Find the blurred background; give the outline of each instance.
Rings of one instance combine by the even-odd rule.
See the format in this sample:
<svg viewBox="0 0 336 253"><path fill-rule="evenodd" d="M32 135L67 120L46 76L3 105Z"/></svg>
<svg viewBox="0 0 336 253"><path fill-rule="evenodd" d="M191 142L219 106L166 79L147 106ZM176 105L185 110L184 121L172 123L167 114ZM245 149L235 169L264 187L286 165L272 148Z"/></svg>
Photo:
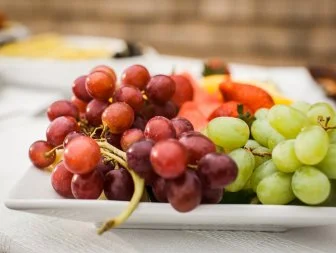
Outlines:
<svg viewBox="0 0 336 253"><path fill-rule="evenodd" d="M152 46L160 53L165 54L202 58L219 57L227 62L239 62L270 65L334 64L336 60L336 0L280 0L276 1L262 0L124 0L29 0L0 0L0 9L11 20L17 21L28 27L33 34L52 32L63 34L88 35L96 35L121 38L132 41L139 41Z"/></svg>

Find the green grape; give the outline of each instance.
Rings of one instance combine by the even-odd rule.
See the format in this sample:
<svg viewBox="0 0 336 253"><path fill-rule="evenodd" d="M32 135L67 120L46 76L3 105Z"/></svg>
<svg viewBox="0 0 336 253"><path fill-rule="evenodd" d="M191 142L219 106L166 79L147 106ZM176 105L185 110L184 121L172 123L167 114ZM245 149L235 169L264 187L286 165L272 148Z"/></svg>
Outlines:
<svg viewBox="0 0 336 253"><path fill-rule="evenodd" d="M272 154L272 158L274 163L280 172L281 171L287 173L291 173L295 171L302 166L302 164L299 160L296 155L294 145L295 147L295 140L288 140L281 142L273 149Z"/></svg>
<svg viewBox="0 0 336 253"><path fill-rule="evenodd" d="M201 135L202 134L207 137L208 137L207 128L206 127L200 130Z"/></svg>
<svg viewBox="0 0 336 253"><path fill-rule="evenodd" d="M257 141L253 140L248 140L244 147L245 148L251 150L253 150L261 146Z"/></svg>
<svg viewBox="0 0 336 253"><path fill-rule="evenodd" d="M252 173L255 166L255 160L253 154L249 151L245 149L240 148L233 151L229 153L229 156L236 162L238 169L238 174L236 180L230 184L226 187L225 188L226 191L232 192L236 192L244 188Z"/></svg>
<svg viewBox="0 0 336 253"><path fill-rule="evenodd" d="M251 133L253 138L259 143L263 146L268 146L268 142L269 136L276 133L276 132L268 122L267 120L255 120L252 125L251 128Z"/></svg>
<svg viewBox="0 0 336 253"><path fill-rule="evenodd" d="M253 152L252 152L255 158L255 168L267 161L271 159L271 150L267 148L261 146L253 150Z"/></svg>
<svg viewBox="0 0 336 253"><path fill-rule="evenodd" d="M310 165L314 165L322 161L326 155L328 150L329 142L329 138L327 133L322 127L318 126L310 126L303 129L301 133L296 137L294 148L295 146L295 152L298 159L304 164Z"/></svg>
<svg viewBox="0 0 336 253"><path fill-rule="evenodd" d="M272 160L269 160L259 166L254 170L252 175L250 179L252 189L256 192L259 182L266 177L278 171L275 165Z"/></svg>
<svg viewBox="0 0 336 253"><path fill-rule="evenodd" d="M335 118L335 112L333 108L328 104L323 102L321 102L313 104L307 113L307 116L311 122L311 123L315 124L319 124L318 118L322 116L325 121L328 116L331 119Z"/></svg>
<svg viewBox="0 0 336 253"><path fill-rule="evenodd" d="M260 108L262 109L257 110L254 115L256 119L265 119L267 120L268 113L269 109L264 108Z"/></svg>
<svg viewBox="0 0 336 253"><path fill-rule="evenodd" d="M336 129L331 129L333 130L329 130L327 131L329 138L329 143L334 144L336 144Z"/></svg>
<svg viewBox="0 0 336 253"><path fill-rule="evenodd" d="M294 174L292 178L292 188L295 196L303 202L310 205L314 205L319 204L326 200L330 194L330 190L331 186L327 176L317 169L313 167L309 166L303 166L297 170Z"/></svg>
<svg viewBox="0 0 336 253"><path fill-rule="evenodd" d="M296 198L295 197L291 188L291 183L292 175L287 173L280 172L276 172L262 179L259 183L256 190L257 195L261 203L264 204L282 205L287 204Z"/></svg>
<svg viewBox="0 0 336 253"><path fill-rule="evenodd" d="M274 130L274 132L269 136L268 141L268 145L267 145L270 150L273 150L275 146L279 144L280 142L285 140L285 138L279 133Z"/></svg>
<svg viewBox="0 0 336 253"><path fill-rule="evenodd" d="M269 111L268 116L268 120L271 126L287 139L293 139L298 135L302 128L309 125L309 120L304 114L297 110L291 107L284 105L274 105Z"/></svg>
<svg viewBox="0 0 336 253"><path fill-rule="evenodd" d="M248 125L242 120L237 118L229 117L218 117L211 120L208 124L207 129L208 137L217 145L222 147L226 150L233 150L244 146L249 138L250 133Z"/></svg>
<svg viewBox="0 0 336 253"><path fill-rule="evenodd" d="M291 107L292 107L300 111L305 114L308 112L311 107L312 106L308 103L303 101L295 101L292 105L291 103Z"/></svg>
<svg viewBox="0 0 336 253"><path fill-rule="evenodd" d="M318 164L315 166L318 168L323 172L325 173L328 178L332 179L336 179L336 144L330 144L326 155L322 161Z"/></svg>

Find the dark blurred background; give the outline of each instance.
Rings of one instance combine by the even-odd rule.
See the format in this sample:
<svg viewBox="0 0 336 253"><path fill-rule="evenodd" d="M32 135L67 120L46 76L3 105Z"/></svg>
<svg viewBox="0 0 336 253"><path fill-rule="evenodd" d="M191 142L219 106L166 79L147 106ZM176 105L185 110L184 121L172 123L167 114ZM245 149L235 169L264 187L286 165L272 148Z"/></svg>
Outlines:
<svg viewBox="0 0 336 253"><path fill-rule="evenodd" d="M205 58L217 56L226 61L235 61L251 63L284 65L293 64L334 64L336 60L336 0L188 0L0 0L0 8L13 20L21 22L30 28L33 33L54 32L65 34L77 34L108 36L147 43L155 47L160 53Z"/></svg>

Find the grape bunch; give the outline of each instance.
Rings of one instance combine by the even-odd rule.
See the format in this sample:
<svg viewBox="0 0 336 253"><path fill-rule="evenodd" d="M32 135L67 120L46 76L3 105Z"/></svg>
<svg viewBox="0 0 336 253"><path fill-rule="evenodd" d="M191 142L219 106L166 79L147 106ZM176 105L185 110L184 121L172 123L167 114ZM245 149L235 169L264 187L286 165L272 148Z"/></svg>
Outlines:
<svg viewBox="0 0 336 253"><path fill-rule="evenodd" d="M159 75L151 76L145 66L135 65L126 68L119 82L113 69L102 65L94 68L89 74L78 77L74 82L72 88L73 96L71 100L59 100L50 105L47 112L50 123L46 132L46 140L35 141L29 148L29 156L33 164L38 168L51 170L51 185L58 194L66 198L85 199L101 199L129 201L127 209L117 217L106 222L98 232L101 233L124 222L135 209L140 201L146 200L170 203L173 208L180 212L189 212L202 203L215 204L221 201L226 186L232 185L240 173L233 157L218 151L217 142L199 132L194 131L193 125L185 118L177 117L180 106L193 98L193 88L189 80L181 75ZM241 139L236 141L235 147L241 146Z"/></svg>

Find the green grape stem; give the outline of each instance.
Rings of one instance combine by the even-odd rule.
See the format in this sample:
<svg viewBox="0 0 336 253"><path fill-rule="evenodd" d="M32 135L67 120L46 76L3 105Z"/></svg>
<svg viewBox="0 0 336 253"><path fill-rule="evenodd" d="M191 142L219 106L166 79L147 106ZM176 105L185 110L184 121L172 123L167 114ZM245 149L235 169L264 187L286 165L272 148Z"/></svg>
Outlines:
<svg viewBox="0 0 336 253"><path fill-rule="evenodd" d="M268 152L257 152L251 151L252 154L256 156L263 157L267 156L271 156L272 154Z"/></svg>
<svg viewBox="0 0 336 253"><path fill-rule="evenodd" d="M50 156L58 149L63 148L63 144L58 146L57 146L52 149L44 154L45 157L49 157Z"/></svg>
<svg viewBox="0 0 336 253"><path fill-rule="evenodd" d="M109 220L104 223L101 228L99 228L97 232L100 235L107 231L120 225L128 219L128 218L133 212L137 207L142 198L144 191L145 184L144 180L137 175L134 171L127 166L126 159L126 153L118 149L106 142L98 142L99 146L100 146L102 155L107 158L112 159L127 169L131 175L134 183L134 192L132 197L126 209L116 217Z"/></svg>
<svg viewBox="0 0 336 253"><path fill-rule="evenodd" d="M329 123L331 119L330 117L326 117L326 118L325 120L323 116L318 116L318 122L321 127L326 131L329 130L336 129L336 126L328 126Z"/></svg>

